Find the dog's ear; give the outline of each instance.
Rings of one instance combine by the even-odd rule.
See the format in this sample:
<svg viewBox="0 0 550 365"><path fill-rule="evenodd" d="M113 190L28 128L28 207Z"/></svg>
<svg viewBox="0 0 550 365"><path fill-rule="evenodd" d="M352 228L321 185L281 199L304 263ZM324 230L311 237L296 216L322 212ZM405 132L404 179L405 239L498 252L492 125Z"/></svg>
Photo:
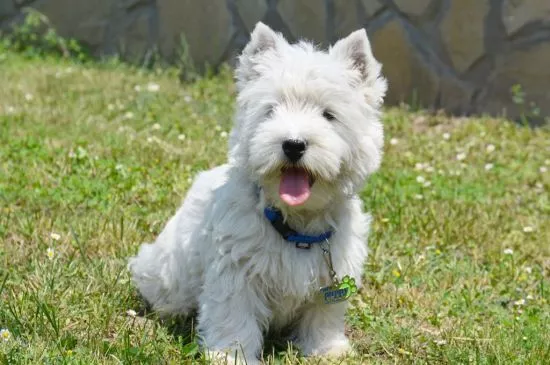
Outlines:
<svg viewBox="0 0 550 365"><path fill-rule="evenodd" d="M380 105L387 89L386 79L381 76L381 64L374 58L370 44L365 30L361 29L351 33L350 35L336 42L329 52L334 57L342 61L347 63L348 67L358 70L361 82L361 87L366 88L365 92L367 95L376 106Z"/></svg>
<svg viewBox="0 0 550 365"><path fill-rule="evenodd" d="M274 31L268 26L261 22L258 22L251 34L251 38L249 42L245 47L242 53L239 57L236 73L238 84L241 87L249 81L258 76L258 72L254 70L254 66L258 62L259 56L269 51L277 50L280 47L286 42L281 34Z"/></svg>
<svg viewBox="0 0 550 365"><path fill-rule="evenodd" d="M246 46L243 51L243 55L251 57L257 54L262 53L268 50L272 49L276 49L278 41L280 41L281 35L272 30L270 27L259 21L255 26L254 30L251 34L251 38L249 42Z"/></svg>

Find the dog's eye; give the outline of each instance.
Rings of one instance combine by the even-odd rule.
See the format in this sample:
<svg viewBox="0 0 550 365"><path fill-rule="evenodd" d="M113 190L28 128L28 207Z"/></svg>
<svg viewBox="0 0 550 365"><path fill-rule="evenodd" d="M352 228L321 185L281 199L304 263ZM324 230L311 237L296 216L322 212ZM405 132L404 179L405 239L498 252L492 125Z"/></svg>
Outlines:
<svg viewBox="0 0 550 365"><path fill-rule="evenodd" d="M275 108L275 107L271 105L267 107L265 113L266 118L271 118L273 116Z"/></svg>
<svg viewBox="0 0 550 365"><path fill-rule="evenodd" d="M323 116L326 120L331 121L335 119L335 118L334 114L327 110L326 109L323 113Z"/></svg>

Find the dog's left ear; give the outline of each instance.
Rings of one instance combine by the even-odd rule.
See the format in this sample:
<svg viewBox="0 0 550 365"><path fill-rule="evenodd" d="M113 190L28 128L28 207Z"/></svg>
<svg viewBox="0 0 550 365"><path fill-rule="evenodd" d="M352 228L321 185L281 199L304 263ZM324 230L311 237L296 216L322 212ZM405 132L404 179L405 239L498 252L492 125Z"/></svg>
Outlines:
<svg viewBox="0 0 550 365"><path fill-rule="evenodd" d="M258 22L251 34L251 38L239 57L238 61L238 65L236 69L237 84L241 88L249 81L260 75L254 68L261 56L270 51L275 51L286 43L286 41L282 35L274 31L268 26L261 22Z"/></svg>
<svg viewBox="0 0 550 365"><path fill-rule="evenodd" d="M385 79L381 74L381 64L374 58L370 44L365 30L361 29L353 32L348 36L336 42L329 52L332 56L342 61L347 63L349 67L358 71L361 82L361 87L365 89L366 96L377 106L381 104L387 88L387 83Z"/></svg>

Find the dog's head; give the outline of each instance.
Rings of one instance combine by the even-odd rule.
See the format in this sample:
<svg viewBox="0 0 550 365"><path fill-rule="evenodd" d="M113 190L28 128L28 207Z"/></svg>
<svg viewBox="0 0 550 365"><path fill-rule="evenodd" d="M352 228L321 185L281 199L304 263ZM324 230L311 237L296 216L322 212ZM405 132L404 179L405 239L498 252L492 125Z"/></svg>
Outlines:
<svg viewBox="0 0 550 365"><path fill-rule="evenodd" d="M380 166L383 143L383 130L380 120L380 109L386 89L386 80L380 75L381 65L374 59L365 30L360 30L339 41L325 53L306 42L291 45L281 35L258 22L240 58L236 73L238 92L237 119L229 142L230 160L246 168L252 179L260 185L270 203L284 210L322 210L335 199L350 195L362 186L367 176Z"/></svg>

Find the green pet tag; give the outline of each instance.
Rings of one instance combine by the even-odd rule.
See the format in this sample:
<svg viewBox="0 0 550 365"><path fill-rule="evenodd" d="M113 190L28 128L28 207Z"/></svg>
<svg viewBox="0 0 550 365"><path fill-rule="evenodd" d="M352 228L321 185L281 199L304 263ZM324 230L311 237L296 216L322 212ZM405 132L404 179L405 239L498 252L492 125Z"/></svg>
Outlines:
<svg viewBox="0 0 550 365"><path fill-rule="evenodd" d="M345 301L358 291L355 283L355 279L350 277L347 275L342 278L341 282L335 282L333 285L321 288L320 293L325 304L333 304Z"/></svg>

